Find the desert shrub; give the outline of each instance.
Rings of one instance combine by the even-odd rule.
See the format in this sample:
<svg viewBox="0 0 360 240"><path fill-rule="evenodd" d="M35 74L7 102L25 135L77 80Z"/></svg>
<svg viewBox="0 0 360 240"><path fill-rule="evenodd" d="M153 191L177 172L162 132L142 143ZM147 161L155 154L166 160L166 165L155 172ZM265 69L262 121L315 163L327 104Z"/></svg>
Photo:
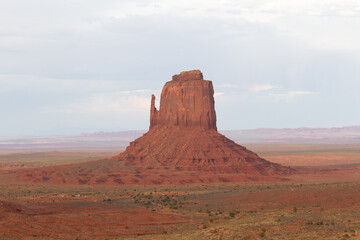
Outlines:
<svg viewBox="0 0 360 240"><path fill-rule="evenodd" d="M171 209L177 210L178 208L179 207L175 205L171 205L170 208Z"/></svg>
<svg viewBox="0 0 360 240"><path fill-rule="evenodd" d="M229 215L232 219L233 218L235 217L235 213L234 212L230 212Z"/></svg>
<svg viewBox="0 0 360 240"><path fill-rule="evenodd" d="M261 229L261 231L259 235L261 238L265 237L266 229L262 228L264 229Z"/></svg>

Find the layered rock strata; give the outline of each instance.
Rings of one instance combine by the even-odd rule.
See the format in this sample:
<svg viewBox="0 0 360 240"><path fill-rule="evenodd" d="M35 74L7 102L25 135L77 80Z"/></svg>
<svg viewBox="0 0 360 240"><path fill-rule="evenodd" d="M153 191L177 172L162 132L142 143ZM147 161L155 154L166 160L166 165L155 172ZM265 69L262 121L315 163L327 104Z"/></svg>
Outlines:
<svg viewBox="0 0 360 240"><path fill-rule="evenodd" d="M192 70L194 71L183 72L178 75L173 76L173 80L166 83L162 90L160 104L160 110L158 111L155 106L155 95L152 96L151 107L150 130L157 125L162 126L177 126L183 128L195 128L199 127L205 129L212 129L217 130L216 125L216 117L214 105L214 92L211 80L209 81L203 80L202 73L198 70Z"/></svg>

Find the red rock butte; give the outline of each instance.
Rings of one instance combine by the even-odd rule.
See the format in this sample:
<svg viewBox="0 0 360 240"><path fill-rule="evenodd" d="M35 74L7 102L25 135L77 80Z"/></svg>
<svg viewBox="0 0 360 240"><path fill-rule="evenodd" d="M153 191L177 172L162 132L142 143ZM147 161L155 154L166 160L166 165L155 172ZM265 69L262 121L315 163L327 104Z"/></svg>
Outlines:
<svg viewBox="0 0 360 240"><path fill-rule="evenodd" d="M193 70L191 71L185 71L173 76L172 80L166 83L162 90L159 111L155 106L155 96L152 95L150 111L150 127L148 132L141 137L130 143L125 152L122 153L116 158L125 160L127 165L150 169L159 168L163 168L177 170L184 170L207 171L223 173L239 173L249 175L276 176L287 175L291 172L290 168L264 160L254 153L244 147L239 145L217 132L216 119L216 115L214 105L214 92L212 82L204 79L200 70Z"/></svg>
<svg viewBox="0 0 360 240"><path fill-rule="evenodd" d="M200 127L206 129L212 129L217 130L216 125L216 115L214 107L214 97L213 99L214 92L212 82L204 80L202 74L199 70L181 72L179 75L174 75L171 81L167 82L162 90L160 106L160 111L157 110L155 106L155 96L152 95L150 119L150 130L156 126L177 126L183 128L195 128Z"/></svg>
<svg viewBox="0 0 360 240"><path fill-rule="evenodd" d="M81 184L152 185L164 184L169 185L228 183L241 182L269 182L288 181L287 176L295 171L291 169L265 160L244 147L239 145L217 132L212 81L203 80L202 73L198 70L179 73L181 74L173 76L172 81L167 82L162 90L159 111L155 106L155 97L152 95L150 114L150 127L148 132L131 143L124 152L110 159L106 159L81 163L26 169L15 171L9 171L9 175L4 175L8 179L13 178L32 182L37 183L41 182L55 184Z"/></svg>

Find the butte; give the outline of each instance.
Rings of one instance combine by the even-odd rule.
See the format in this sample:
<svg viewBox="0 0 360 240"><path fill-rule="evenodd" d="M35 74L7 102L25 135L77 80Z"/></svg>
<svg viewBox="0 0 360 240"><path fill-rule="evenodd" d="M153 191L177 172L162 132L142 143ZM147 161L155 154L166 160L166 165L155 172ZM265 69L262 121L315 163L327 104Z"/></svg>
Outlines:
<svg viewBox="0 0 360 240"><path fill-rule="evenodd" d="M236 173L248 175L276 176L287 175L291 172L290 168L266 161L253 152L227 138L217 131L214 103L214 92L212 82L203 79L203 74L198 70L185 71L173 76L171 81L167 82L162 90L159 111L155 106L155 96L152 95L150 111L150 127L148 132L141 137L130 143L125 152L119 155L118 159L124 159L127 165L150 169L163 168L171 170L204 171L209 171L215 173Z"/></svg>
<svg viewBox="0 0 360 240"><path fill-rule="evenodd" d="M113 158L88 162L22 170L10 172L19 179L36 183L41 182L55 184L82 184L153 185L164 184L168 185L201 184L228 182L232 183L239 182L263 182L284 181L288 180L287 176L295 171L291 168L267 161L251 151L227 138L217 131L214 103L214 92L212 82L204 79L202 73L198 70L182 72L178 75L174 75L171 81L167 82L162 90L159 111L155 106L155 95L151 99L149 131L141 137L130 143L126 150Z"/></svg>

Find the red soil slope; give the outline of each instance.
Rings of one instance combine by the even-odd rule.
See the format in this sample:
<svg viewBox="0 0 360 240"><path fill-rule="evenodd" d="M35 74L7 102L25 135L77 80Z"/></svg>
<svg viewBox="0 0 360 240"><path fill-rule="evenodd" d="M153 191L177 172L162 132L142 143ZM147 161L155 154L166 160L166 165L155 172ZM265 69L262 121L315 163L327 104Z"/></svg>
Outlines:
<svg viewBox="0 0 360 240"><path fill-rule="evenodd" d="M161 168L165 167L171 170L191 170L203 172L208 171L219 173L238 173L247 174L253 176L281 176L290 173L290 169L264 160L254 153L239 145L222 135L213 129L207 130L201 129L182 129L175 127L161 127L155 126L147 133L142 137L132 142L125 152L119 155L118 158L123 159L130 165L155 168ZM158 142L161 138L161 143Z"/></svg>

